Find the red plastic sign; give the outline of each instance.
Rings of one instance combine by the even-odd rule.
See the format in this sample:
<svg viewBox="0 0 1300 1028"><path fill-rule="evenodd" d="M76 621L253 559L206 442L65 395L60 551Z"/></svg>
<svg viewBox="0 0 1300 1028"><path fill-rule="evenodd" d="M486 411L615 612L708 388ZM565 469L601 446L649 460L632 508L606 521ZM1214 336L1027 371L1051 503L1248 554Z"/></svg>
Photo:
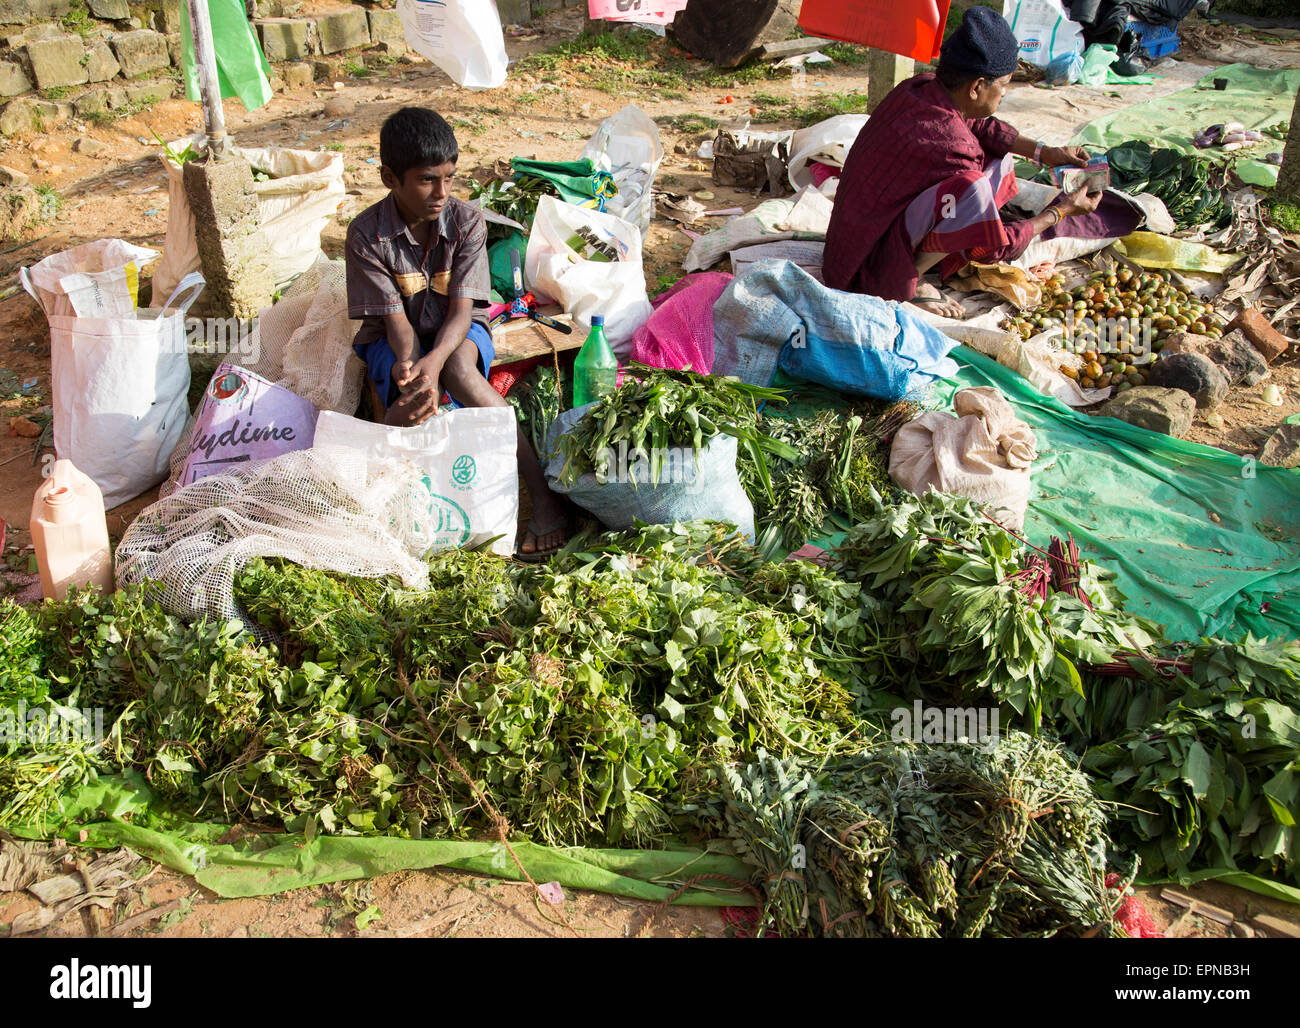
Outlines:
<svg viewBox="0 0 1300 1028"><path fill-rule="evenodd" d="M800 26L810 34L861 44L932 64L939 55L949 8L949 0L804 0L799 20Z"/></svg>

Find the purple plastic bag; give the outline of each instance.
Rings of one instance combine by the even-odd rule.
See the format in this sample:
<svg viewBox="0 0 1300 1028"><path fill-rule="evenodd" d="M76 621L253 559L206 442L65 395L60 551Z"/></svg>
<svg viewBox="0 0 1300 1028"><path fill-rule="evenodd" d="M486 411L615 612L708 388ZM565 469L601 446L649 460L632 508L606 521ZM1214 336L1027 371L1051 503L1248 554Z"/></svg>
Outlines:
<svg viewBox="0 0 1300 1028"><path fill-rule="evenodd" d="M189 441L189 453L178 477L177 486L182 487L204 477L225 472L313 446L318 410L313 404L289 390L235 365L224 363L217 368L204 392Z"/></svg>

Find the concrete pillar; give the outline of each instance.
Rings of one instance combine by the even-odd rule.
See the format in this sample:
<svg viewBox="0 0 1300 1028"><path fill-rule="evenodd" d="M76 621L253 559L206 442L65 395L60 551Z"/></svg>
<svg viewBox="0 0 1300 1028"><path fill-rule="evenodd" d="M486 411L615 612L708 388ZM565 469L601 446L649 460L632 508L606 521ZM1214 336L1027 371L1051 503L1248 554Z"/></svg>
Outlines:
<svg viewBox="0 0 1300 1028"><path fill-rule="evenodd" d="M894 87L916 74L915 63L913 59L874 49L870 51L867 67L868 83L868 114L874 111Z"/></svg>
<svg viewBox="0 0 1300 1028"><path fill-rule="evenodd" d="M270 305L274 288L266 246L258 227L258 207L251 167L246 161L233 157L187 162L184 166L184 185L195 223L196 238L207 286L202 298L205 313L218 317L254 318L260 309Z"/></svg>

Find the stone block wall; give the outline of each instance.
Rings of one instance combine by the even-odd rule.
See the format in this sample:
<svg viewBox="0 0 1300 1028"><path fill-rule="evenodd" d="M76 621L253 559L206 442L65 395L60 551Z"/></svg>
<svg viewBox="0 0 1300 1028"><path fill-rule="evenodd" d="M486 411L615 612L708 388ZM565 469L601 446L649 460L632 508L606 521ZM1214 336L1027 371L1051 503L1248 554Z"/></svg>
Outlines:
<svg viewBox="0 0 1300 1028"><path fill-rule="evenodd" d="M179 0L0 0L0 136L55 124L72 116L90 117L179 93L182 45ZM341 75L340 61L362 60L365 50L398 58L408 51L394 0L373 0L351 5L341 2L336 11L306 15L295 0L248 0L247 7L256 37L273 69L273 88L306 88L314 80L329 80ZM560 7L586 7L586 0L497 0L503 24L522 24ZM386 58L366 58L382 65Z"/></svg>

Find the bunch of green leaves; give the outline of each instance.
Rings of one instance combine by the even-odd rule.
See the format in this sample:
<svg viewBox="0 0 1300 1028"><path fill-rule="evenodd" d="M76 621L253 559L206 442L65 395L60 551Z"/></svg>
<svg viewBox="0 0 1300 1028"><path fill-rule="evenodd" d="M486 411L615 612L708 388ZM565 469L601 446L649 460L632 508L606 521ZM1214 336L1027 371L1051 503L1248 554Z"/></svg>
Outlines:
<svg viewBox="0 0 1300 1028"><path fill-rule="evenodd" d="M762 754L759 763L725 770L717 832L732 840L737 853L755 867L768 889L763 924L783 935L805 934L865 937L1062 936L1110 933L1118 895L1105 889L1106 858L1105 813L1084 778L1058 746L1016 731L1002 736L994 748L883 741L816 766L800 760L775 761Z"/></svg>
<svg viewBox="0 0 1300 1028"><path fill-rule="evenodd" d="M1237 644L1218 639L1205 640L1183 656L1189 670L1166 674L1138 658L1130 658L1134 673L1128 677L1089 678L1086 703L1079 701L1058 730L1079 753L1100 797L1119 802L1117 840L1140 855L1147 872L1181 878L1199 867L1221 867L1300 880L1300 832L1295 825L1300 793L1300 644L1248 638Z"/></svg>
<svg viewBox="0 0 1300 1028"><path fill-rule="evenodd" d="M512 180L497 179L486 182L475 182L471 187L470 198L479 201L483 209L497 214L523 225L526 232L530 230L541 198L547 195L557 195L553 185L543 179L527 176ZM496 233L489 241L495 241L496 234L505 239L511 231L507 226L493 225L489 228Z"/></svg>
<svg viewBox="0 0 1300 1028"><path fill-rule="evenodd" d="M898 686L906 696L942 702L990 699L1005 706L1031 731L1037 731L1044 717L1054 720L1069 697L1083 694L1078 663L1105 664L1123 649L1151 646L1159 628L1127 613L1107 576L1088 566L1080 583L1092 606L1065 593L1051 593L1044 599L1024 594L1015 577L1025 568L1026 548L969 500L934 492L889 503L877 495L875 513L853 528L837 552L840 572L864 585L864 629L869 639L862 653L864 677Z"/></svg>
<svg viewBox="0 0 1300 1028"><path fill-rule="evenodd" d="M1205 159L1176 150L1163 148L1153 149L1146 141L1127 141L1107 151L1112 186L1130 193L1150 193L1164 202L1171 216L1180 229L1188 229L1206 223L1218 225L1229 216L1224 204L1226 171Z"/></svg>
<svg viewBox="0 0 1300 1028"><path fill-rule="evenodd" d="M560 413L572 407L572 383L570 374L563 368L558 379L554 367L542 363L527 374L510 392L508 399L515 409L521 427L537 454L544 459L551 427Z"/></svg>
<svg viewBox="0 0 1300 1028"><path fill-rule="evenodd" d="M755 464L757 476L766 491L772 490L764 453L772 453L790 461L796 457L794 449L757 429L758 406L765 402L784 402L784 394L776 390L747 384L738 379L653 368L633 363L634 377L599 400L559 442L565 462L560 481L572 486L582 474L594 471L602 457L625 443L629 453L645 453L649 459L651 484L658 484L669 449L690 447L696 453L719 434L732 435Z"/></svg>
<svg viewBox="0 0 1300 1028"><path fill-rule="evenodd" d="M0 602L0 706L10 706L20 701L41 702L48 694L48 683L44 676L48 650L41 631L29 608L17 604L8 599Z"/></svg>

